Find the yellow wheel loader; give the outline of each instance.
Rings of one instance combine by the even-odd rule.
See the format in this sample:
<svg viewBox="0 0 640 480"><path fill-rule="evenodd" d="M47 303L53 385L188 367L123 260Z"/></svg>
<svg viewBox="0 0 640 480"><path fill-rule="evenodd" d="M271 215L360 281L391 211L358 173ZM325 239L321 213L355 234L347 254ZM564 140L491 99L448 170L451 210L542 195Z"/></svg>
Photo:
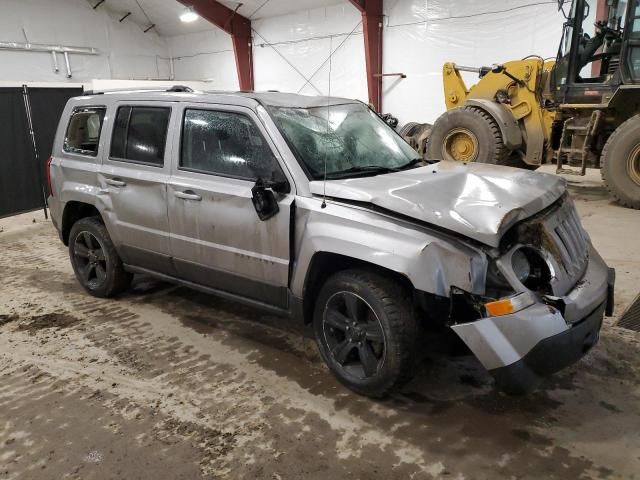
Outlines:
<svg viewBox="0 0 640 480"><path fill-rule="evenodd" d="M426 145L425 158L469 162L473 161L537 169L543 163L557 162L557 172L584 174L587 167L600 168L606 187L620 204L640 210L640 0L618 1L574 0L568 10L562 0L557 4L566 19L556 60L547 60L534 56L489 67L471 68L448 63L442 69L447 112L438 118L430 131ZM463 71L477 72L480 79L474 86L467 87L461 75Z"/></svg>

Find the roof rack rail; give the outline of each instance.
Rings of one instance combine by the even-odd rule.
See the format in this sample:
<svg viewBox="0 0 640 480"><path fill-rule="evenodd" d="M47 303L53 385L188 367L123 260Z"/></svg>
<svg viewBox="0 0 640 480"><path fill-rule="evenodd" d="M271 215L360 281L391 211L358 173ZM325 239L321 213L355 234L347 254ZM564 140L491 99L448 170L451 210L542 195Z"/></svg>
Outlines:
<svg viewBox="0 0 640 480"><path fill-rule="evenodd" d="M181 85L175 85L166 90L168 92L182 92L191 93L195 91L191 88L187 86Z"/></svg>
<svg viewBox="0 0 640 480"><path fill-rule="evenodd" d="M98 95L107 93L128 92L136 92L134 91L143 92L163 92L161 91L170 92L178 92L191 93L195 91L191 88L183 85L174 85L167 89L164 89L161 87L152 88L154 87L126 88L107 89L106 91L98 90L84 90L82 94L85 95Z"/></svg>

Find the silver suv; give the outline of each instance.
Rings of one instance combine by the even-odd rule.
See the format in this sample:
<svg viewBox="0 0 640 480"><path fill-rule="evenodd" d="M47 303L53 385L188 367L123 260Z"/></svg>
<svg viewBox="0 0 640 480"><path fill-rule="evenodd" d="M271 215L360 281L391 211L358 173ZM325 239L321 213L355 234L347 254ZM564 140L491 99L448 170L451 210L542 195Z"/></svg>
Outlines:
<svg viewBox="0 0 640 480"><path fill-rule="evenodd" d="M574 363L597 342L603 314L612 310L613 274L594 249L565 190L565 181L555 176L477 163L425 162L365 104L354 100L275 93L202 93L174 87L167 91L91 93L69 100L60 123L49 168L51 217L68 251L78 281L92 295L108 298L128 288L134 273L147 274L299 319L313 328L320 352L334 375L355 392L380 397L410 379L417 359L425 350L424 336L453 330L495 378L498 386L511 393L529 391L542 377Z"/></svg>

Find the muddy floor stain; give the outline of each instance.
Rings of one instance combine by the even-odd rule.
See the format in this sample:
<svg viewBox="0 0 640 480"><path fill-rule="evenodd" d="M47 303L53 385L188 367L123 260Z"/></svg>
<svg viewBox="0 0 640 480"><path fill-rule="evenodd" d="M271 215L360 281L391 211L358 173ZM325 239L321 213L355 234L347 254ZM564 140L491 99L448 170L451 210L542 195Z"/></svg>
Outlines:
<svg viewBox="0 0 640 480"><path fill-rule="evenodd" d="M419 479L444 478L636 478L640 469L639 429L640 411L637 358L638 337L607 325L600 345L579 364L547 381L542 389L526 397L509 397L493 390L492 381L473 358L464 355L426 356L414 381L392 397L376 401L358 396L343 388L327 371L304 327L236 304L145 278L138 279L132 289L116 301L90 298L75 283L64 252L49 224L29 226L33 241L26 243L10 232L0 237L0 270L3 274L0 307L0 479L37 478L313 478ZM37 251L51 253L36 269L31 261Z"/></svg>

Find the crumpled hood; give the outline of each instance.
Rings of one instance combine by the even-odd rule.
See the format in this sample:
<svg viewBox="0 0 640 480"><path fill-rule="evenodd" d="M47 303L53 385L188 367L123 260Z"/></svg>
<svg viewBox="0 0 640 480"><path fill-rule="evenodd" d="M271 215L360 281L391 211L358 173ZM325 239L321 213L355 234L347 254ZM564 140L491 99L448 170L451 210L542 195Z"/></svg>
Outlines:
<svg viewBox="0 0 640 480"><path fill-rule="evenodd" d="M376 176L326 181L326 196L334 198L367 203L453 231L493 247L497 247L503 234L514 224L535 214L550 205L564 193L566 182L561 177L519 169L478 163L463 164L443 161L436 164L400 172ZM323 181L312 181L312 194L323 195Z"/></svg>

